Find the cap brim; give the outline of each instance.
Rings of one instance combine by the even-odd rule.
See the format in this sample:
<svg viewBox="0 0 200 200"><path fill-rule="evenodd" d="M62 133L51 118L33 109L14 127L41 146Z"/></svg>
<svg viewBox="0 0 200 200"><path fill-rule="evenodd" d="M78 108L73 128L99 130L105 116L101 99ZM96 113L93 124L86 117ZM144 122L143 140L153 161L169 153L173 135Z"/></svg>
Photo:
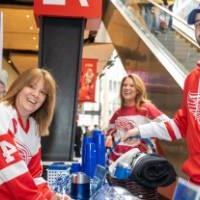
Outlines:
<svg viewBox="0 0 200 200"><path fill-rule="evenodd" d="M195 22L196 14L200 13L200 8L192 10L188 16L188 20L187 21L189 25L191 25L195 24Z"/></svg>

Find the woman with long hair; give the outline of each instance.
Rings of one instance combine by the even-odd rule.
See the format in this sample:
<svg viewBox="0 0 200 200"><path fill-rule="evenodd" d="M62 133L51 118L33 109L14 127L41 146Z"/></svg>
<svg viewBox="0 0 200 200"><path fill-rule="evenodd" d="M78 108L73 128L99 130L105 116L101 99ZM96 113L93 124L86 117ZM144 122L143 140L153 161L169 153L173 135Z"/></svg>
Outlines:
<svg viewBox="0 0 200 200"><path fill-rule="evenodd" d="M156 152L156 147L155 142L149 139L147 140L141 140L140 138L136 138L132 140L127 144L127 143L120 142L121 139L127 131L139 125L147 123L153 120L158 121L168 120L168 117L164 114L154 105L150 101L147 97L146 89L144 83L140 77L135 74L124 77L121 83L120 90L121 107L114 113L110 120L107 135L112 135L115 144L109 157L109 162L111 163L121 156L124 153L135 147L139 148L143 152Z"/></svg>
<svg viewBox="0 0 200 200"><path fill-rule="evenodd" d="M60 195L53 192L48 186L47 182L41 177L42 173L41 154L41 136L47 136L49 133L49 127L53 117L55 107L56 95L56 84L51 74L46 70L37 68L33 68L26 71L19 75L17 79L12 84L3 98L0 103L0 167L1 171L0 176L0 183L1 199L12 200L45 200L43 199L52 200L61 199Z"/></svg>

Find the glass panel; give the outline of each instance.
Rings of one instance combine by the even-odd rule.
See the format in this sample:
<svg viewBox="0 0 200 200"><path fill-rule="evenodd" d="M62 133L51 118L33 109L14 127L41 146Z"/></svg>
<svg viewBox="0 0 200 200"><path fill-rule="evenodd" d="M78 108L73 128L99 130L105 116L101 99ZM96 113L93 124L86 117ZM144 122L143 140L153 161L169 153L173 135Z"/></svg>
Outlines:
<svg viewBox="0 0 200 200"><path fill-rule="evenodd" d="M191 42L187 42L189 41L179 33L182 32L185 32L181 30L186 30L186 28L191 32L195 42L194 33L194 28L188 25L185 20L185 14L183 19L179 19L179 17L174 16L176 12L172 13L169 11L172 10L172 5L168 6L161 4L154 4L149 1L142 0L118 0L118 2L123 4L122 8L131 21L139 27L143 32L152 41L159 42L175 57L172 59L175 59L183 65L182 71L187 73L193 69L199 57L198 47ZM193 3L193 7L197 6ZM186 0L181 0L186 2ZM180 9L178 12L180 13ZM187 9L187 13L189 12Z"/></svg>

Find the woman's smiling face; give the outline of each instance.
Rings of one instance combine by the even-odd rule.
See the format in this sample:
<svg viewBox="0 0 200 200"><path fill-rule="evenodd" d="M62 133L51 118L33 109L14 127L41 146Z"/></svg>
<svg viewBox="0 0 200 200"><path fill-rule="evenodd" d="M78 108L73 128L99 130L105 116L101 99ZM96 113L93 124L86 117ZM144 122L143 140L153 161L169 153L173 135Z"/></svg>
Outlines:
<svg viewBox="0 0 200 200"><path fill-rule="evenodd" d="M40 108L46 99L46 95L47 95L44 85L44 80L42 77L38 79L33 81L33 82L23 88L19 93L16 98L16 107L19 113L24 120L25 120L33 113Z"/></svg>
<svg viewBox="0 0 200 200"><path fill-rule="evenodd" d="M137 90L135 86L135 84L133 80L131 78L127 77L123 83L122 88L122 96L124 99L125 104L134 103L135 103L135 101L137 94Z"/></svg>

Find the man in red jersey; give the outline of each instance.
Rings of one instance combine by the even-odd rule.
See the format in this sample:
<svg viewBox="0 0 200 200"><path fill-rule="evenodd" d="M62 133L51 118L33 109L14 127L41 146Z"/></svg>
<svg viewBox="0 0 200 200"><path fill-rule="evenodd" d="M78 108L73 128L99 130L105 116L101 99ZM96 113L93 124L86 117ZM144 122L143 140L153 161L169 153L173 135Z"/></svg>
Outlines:
<svg viewBox="0 0 200 200"><path fill-rule="evenodd" d="M196 184L196 185L200 185L200 62L197 62L197 65L187 77L184 84L183 97L183 102L182 107L178 110L173 119L168 120L170 121L160 123L152 122L148 124L142 125L127 132L126 136L121 140L125 141L131 136L141 135L142 138L149 138L154 137L162 139L171 141L179 139L184 138L187 144L188 152L188 156L187 160L183 163L182 168L183 172L188 175L190 181ZM195 26L195 36L198 43L200 46L200 5L199 7L191 11L188 17L188 24Z"/></svg>

